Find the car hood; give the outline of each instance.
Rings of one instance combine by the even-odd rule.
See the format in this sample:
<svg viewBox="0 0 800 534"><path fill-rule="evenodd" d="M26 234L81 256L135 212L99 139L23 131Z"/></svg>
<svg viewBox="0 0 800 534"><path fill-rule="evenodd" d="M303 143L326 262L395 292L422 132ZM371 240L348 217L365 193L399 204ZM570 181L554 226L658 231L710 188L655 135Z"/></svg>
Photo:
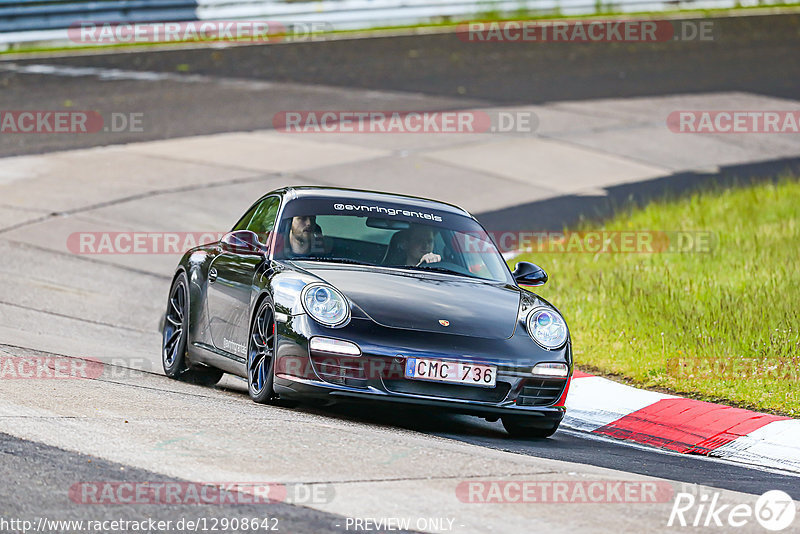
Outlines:
<svg viewBox="0 0 800 534"><path fill-rule="evenodd" d="M382 326L420 331L464 335L487 338L506 339L513 335L517 320L520 297L520 290L515 286L498 283L492 283L444 274L366 268L349 265L344 266L302 261L302 268L334 286L341 291L369 317ZM440 321L450 322L446 327Z"/></svg>

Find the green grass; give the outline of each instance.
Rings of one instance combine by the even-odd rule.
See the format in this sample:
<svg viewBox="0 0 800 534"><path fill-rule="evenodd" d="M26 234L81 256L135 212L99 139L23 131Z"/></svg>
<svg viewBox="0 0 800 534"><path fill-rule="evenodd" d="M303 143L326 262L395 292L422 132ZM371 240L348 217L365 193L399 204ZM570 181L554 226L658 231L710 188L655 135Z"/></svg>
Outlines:
<svg viewBox="0 0 800 534"><path fill-rule="evenodd" d="M800 417L800 221L800 182L787 177L776 183L764 183L747 187L700 192L683 199L656 202L619 215L604 224L576 229L706 231L715 233L715 244L711 252L669 253L553 253L525 254L509 262L528 260L543 266L551 280L536 292L560 308L571 329L576 367L621 379L640 386L680 393L705 400Z"/></svg>

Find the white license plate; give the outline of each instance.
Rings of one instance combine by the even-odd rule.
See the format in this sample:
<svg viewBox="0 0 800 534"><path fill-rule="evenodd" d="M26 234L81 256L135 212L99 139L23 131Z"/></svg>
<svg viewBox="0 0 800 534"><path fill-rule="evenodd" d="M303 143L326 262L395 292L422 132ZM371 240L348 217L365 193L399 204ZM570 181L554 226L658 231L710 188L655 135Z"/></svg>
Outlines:
<svg viewBox="0 0 800 534"><path fill-rule="evenodd" d="M496 367L492 366L460 362L436 360L420 358L407 358L405 369L405 377L409 379L425 380L488 387L494 387L496 383Z"/></svg>

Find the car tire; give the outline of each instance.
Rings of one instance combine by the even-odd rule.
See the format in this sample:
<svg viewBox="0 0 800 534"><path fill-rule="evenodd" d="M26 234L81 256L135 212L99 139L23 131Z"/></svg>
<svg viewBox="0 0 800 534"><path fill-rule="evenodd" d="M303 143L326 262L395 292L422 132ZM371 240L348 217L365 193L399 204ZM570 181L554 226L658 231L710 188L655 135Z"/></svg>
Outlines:
<svg viewBox="0 0 800 534"><path fill-rule="evenodd" d="M208 386L215 385L225 373L218 369L210 367L190 367L187 358L187 347L189 308L188 281L185 273L181 272L175 279L170 289L164 321L162 335L162 365L166 376L195 384Z"/></svg>
<svg viewBox="0 0 800 534"><path fill-rule="evenodd" d="M518 438L546 438L551 436L558 430L560 422L543 425L539 422L537 418L526 416L502 416L502 423L507 432L513 437Z"/></svg>
<svg viewBox="0 0 800 534"><path fill-rule="evenodd" d="M247 372L248 392L253 401L261 404L266 403L273 399L275 395L273 390L274 374L274 361L276 334L276 326L272 304L269 299L265 297L259 305L251 323L248 340Z"/></svg>

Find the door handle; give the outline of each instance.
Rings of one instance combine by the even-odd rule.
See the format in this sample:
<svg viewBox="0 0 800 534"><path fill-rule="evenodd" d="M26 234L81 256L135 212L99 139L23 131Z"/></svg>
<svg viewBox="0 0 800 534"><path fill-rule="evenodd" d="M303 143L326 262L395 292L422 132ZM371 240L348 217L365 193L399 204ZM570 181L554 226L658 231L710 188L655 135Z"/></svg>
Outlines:
<svg viewBox="0 0 800 534"><path fill-rule="evenodd" d="M209 271L208 277L209 279L209 283L213 283L217 280L218 273L217 269L212 267Z"/></svg>

